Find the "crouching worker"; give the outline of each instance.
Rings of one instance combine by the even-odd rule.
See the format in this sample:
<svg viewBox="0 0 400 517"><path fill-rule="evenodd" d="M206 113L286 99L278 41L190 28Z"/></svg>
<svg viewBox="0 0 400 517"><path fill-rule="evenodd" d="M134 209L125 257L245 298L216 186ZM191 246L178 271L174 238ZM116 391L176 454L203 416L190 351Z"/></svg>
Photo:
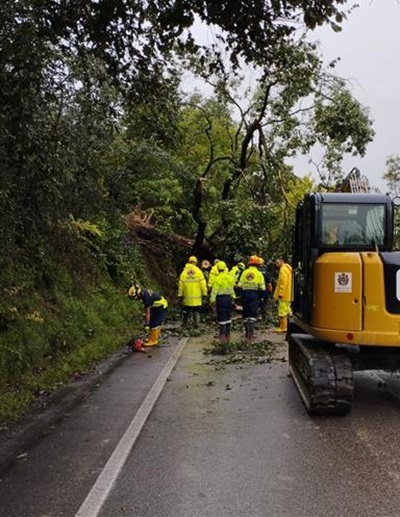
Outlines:
<svg viewBox="0 0 400 517"><path fill-rule="evenodd" d="M229 342L230 338L232 305L235 297L234 284L234 280L230 274L224 261L219 261L217 265L217 274L212 284L210 300L211 305L216 305L216 309L219 326L219 340L221 343L225 342Z"/></svg>
<svg viewBox="0 0 400 517"><path fill-rule="evenodd" d="M157 345L160 337L161 329L168 306L167 300L162 296L156 292L150 289L142 289L139 285L135 284L129 288L128 295L131 300L140 300L143 302L145 309L145 326L149 326L150 335L145 341L145 346L152 346Z"/></svg>

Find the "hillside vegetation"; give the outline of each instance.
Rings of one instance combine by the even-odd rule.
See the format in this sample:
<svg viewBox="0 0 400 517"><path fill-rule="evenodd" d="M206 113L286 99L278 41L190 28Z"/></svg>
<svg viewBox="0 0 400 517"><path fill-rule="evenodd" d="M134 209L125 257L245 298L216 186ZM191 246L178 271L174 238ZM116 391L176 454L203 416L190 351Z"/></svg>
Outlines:
<svg viewBox="0 0 400 517"><path fill-rule="evenodd" d="M89 368L96 361L122 345L141 321L141 308L127 300L126 289L133 280L161 289L173 300L177 273L190 252L207 258L217 255L231 261L258 251L267 257L290 252L292 222L297 202L312 188L331 189L342 175L341 160L346 153L363 155L374 134L368 112L352 95L345 82L334 75L334 62L325 68L317 47L305 33L326 22L336 31L346 17L341 0L312 3L260 1L256 10L246 2L175 2L114 2L6 0L0 4L0 237L0 422L17 417L41 390L51 390ZM307 176L298 177L288 162L297 155L306 155L316 147L321 150L319 186ZM209 47L198 43L190 30L197 19L221 32ZM188 72L210 93L183 90ZM248 88L247 74L258 78L253 88Z"/></svg>

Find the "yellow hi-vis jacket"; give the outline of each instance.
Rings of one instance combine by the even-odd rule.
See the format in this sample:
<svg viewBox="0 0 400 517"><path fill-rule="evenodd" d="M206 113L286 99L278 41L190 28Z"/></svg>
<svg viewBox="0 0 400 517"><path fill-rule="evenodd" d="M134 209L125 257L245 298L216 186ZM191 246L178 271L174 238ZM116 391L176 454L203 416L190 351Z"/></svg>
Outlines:
<svg viewBox="0 0 400 517"><path fill-rule="evenodd" d="M187 263L184 268L180 276L179 280L178 297L183 297L183 306L202 306L202 296L207 296L207 288L204 276L201 270L196 266L190 263Z"/></svg>
<svg viewBox="0 0 400 517"><path fill-rule="evenodd" d="M256 266L250 266L244 270L240 277L238 284L238 287L242 288L243 291L250 290L261 290L265 291L266 289L264 276L262 274L257 268Z"/></svg>
<svg viewBox="0 0 400 517"><path fill-rule="evenodd" d="M289 264L285 263L280 266L277 284L274 293L274 299L280 299L286 302L292 302L292 268Z"/></svg>
<svg viewBox="0 0 400 517"><path fill-rule="evenodd" d="M214 264L211 269L208 280L208 287L210 291L211 291L213 283L215 279L219 274L217 267L218 262L217 264Z"/></svg>
<svg viewBox="0 0 400 517"><path fill-rule="evenodd" d="M240 278L242 270L237 266L239 265L234 265L230 271L230 275L232 278L234 282L234 284L235 286L238 282Z"/></svg>
<svg viewBox="0 0 400 517"><path fill-rule="evenodd" d="M229 295L232 297L232 301L235 297L234 286L234 281L229 272L227 270L219 273L215 278L212 285L212 289L210 299L210 303L215 303L216 299L216 296L221 295Z"/></svg>

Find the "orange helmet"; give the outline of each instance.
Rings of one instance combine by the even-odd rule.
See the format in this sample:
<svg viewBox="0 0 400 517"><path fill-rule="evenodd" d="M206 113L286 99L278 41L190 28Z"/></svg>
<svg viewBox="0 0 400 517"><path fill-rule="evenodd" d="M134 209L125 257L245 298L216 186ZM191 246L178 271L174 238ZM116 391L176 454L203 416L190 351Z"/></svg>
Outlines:
<svg viewBox="0 0 400 517"><path fill-rule="evenodd" d="M260 263L260 258L258 256L254 255L251 255L248 262L249 265L259 265Z"/></svg>

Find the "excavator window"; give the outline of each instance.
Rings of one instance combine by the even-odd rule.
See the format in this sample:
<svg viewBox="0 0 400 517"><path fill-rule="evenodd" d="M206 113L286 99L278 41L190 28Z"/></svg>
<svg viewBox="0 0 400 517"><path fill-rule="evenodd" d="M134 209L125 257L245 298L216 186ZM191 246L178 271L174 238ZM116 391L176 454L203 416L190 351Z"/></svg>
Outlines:
<svg viewBox="0 0 400 517"><path fill-rule="evenodd" d="M319 246L328 248L343 247L358 247L369 249L384 245L385 231L385 205L369 204L344 204L326 203L321 206L320 233Z"/></svg>

